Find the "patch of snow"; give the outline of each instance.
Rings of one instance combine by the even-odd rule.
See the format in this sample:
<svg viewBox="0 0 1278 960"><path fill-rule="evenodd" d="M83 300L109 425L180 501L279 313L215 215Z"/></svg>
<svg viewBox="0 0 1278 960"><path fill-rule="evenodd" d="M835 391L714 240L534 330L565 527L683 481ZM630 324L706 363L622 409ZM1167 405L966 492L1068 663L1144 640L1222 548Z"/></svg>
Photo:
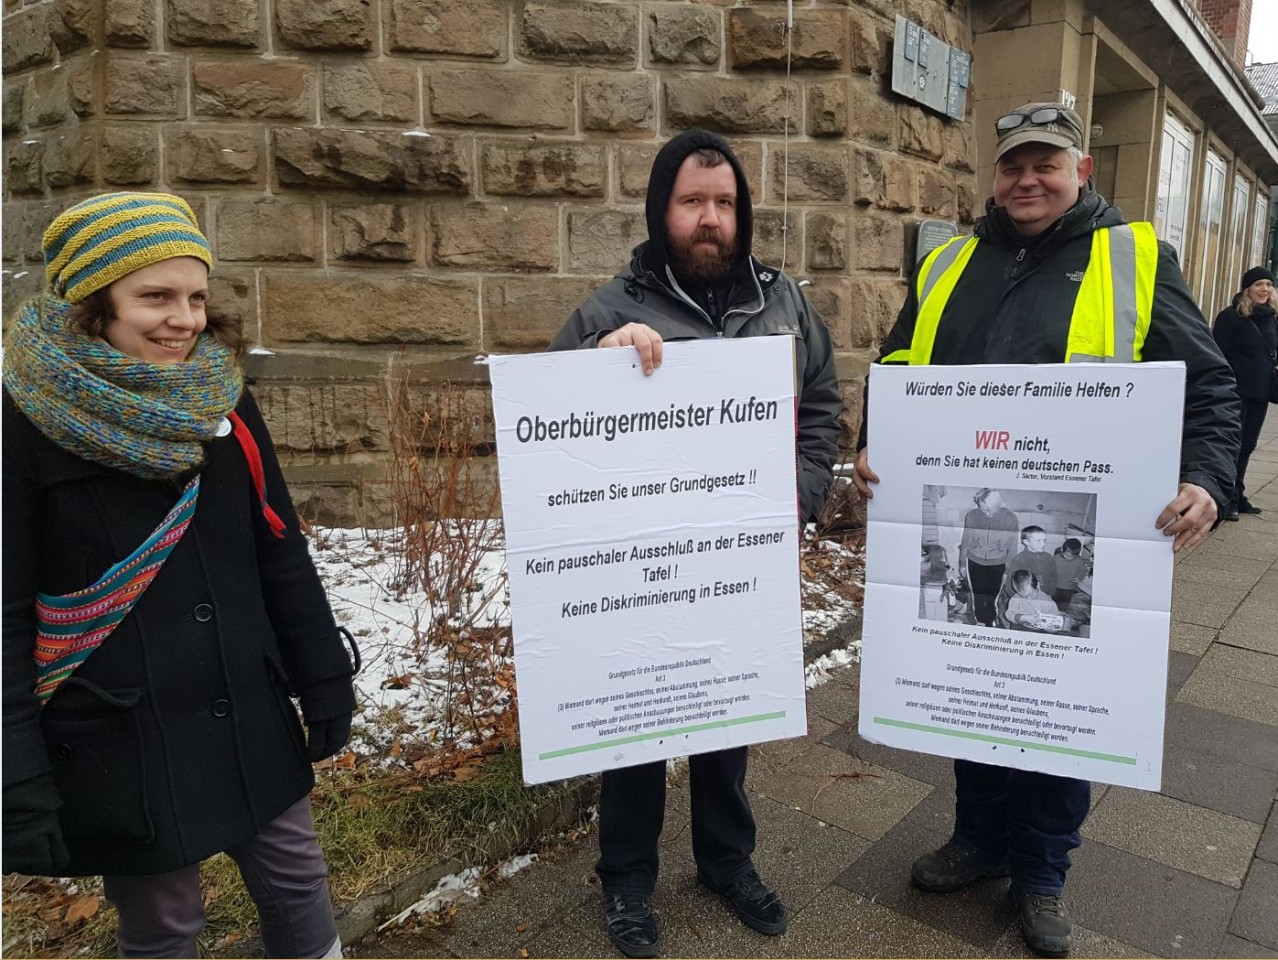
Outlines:
<svg viewBox="0 0 1278 960"><path fill-rule="evenodd" d="M379 932L402 924L412 917L435 913L463 899L477 899L480 894L479 880L482 874L482 867L472 867L457 874L450 875L440 879L433 890L424 897L383 923L377 928Z"/></svg>
<svg viewBox="0 0 1278 960"><path fill-rule="evenodd" d="M860 640L856 640L846 647L834 650L813 661L805 669L805 688L811 689L821 685L830 679L830 671L837 668L846 666L859 661L861 644Z"/></svg>
<svg viewBox="0 0 1278 960"><path fill-rule="evenodd" d="M482 714L477 725L468 710L469 729L457 729L456 698L467 689L476 707L478 677L461 669L445 645L431 640L439 630L452 630L463 639L467 631L482 628L508 629L510 622L503 539L498 535L489 536L490 546L479 558L473 575L473 589L466 594L462 608L451 615L444 605L433 604L421 586L400 583L403 530L364 531L315 527L310 550L339 624L349 629L361 651L363 666L355 682L359 704L351 747L358 755L387 757L394 743L403 738L423 749L446 741L475 744L485 739ZM486 694L495 717L510 695L492 684ZM507 657L491 656L481 669L490 678L510 664Z"/></svg>
<svg viewBox="0 0 1278 960"><path fill-rule="evenodd" d="M421 899L378 926L378 933L400 925L411 918L439 912L461 901L478 899L482 892L481 881L487 871L482 867L475 866L440 879L434 888ZM526 854L513 857L498 864L493 872L498 879L506 881L538 860L538 854Z"/></svg>
<svg viewBox="0 0 1278 960"><path fill-rule="evenodd" d="M537 861L538 854L527 854L514 857L498 865L497 872L498 879L507 880Z"/></svg>

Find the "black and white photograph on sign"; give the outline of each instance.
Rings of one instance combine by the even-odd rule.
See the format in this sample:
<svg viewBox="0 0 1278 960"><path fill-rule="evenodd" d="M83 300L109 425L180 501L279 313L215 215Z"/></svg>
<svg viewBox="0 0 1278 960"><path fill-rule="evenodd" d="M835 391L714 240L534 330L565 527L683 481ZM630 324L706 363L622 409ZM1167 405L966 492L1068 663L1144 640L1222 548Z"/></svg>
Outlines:
<svg viewBox="0 0 1278 960"><path fill-rule="evenodd" d="M984 626L1000 629L1083 637L1090 635L1094 538L1097 495L1088 493L984 487L963 487L928 484L922 488L919 619Z"/></svg>

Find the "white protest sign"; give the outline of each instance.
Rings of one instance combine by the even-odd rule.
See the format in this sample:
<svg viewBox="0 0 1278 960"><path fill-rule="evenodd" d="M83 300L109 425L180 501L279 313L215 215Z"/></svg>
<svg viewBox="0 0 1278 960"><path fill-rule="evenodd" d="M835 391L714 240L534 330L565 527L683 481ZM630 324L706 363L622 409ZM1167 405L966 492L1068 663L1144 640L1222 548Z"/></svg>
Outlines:
<svg viewBox="0 0 1278 960"><path fill-rule="evenodd" d="M1172 540L1155 528L1156 517L1177 492L1185 374L1181 362L1126 365L1096 364L872 367L869 396L869 463L881 479L868 510L866 591L859 730L867 740L928 753L1153 790L1160 788L1173 562Z"/></svg>
<svg viewBox="0 0 1278 960"><path fill-rule="evenodd" d="M789 336L667 343L662 368L645 378L633 349L601 349L490 358L511 599L524 776L531 783L803 734L806 728L798 558L793 339Z"/></svg>

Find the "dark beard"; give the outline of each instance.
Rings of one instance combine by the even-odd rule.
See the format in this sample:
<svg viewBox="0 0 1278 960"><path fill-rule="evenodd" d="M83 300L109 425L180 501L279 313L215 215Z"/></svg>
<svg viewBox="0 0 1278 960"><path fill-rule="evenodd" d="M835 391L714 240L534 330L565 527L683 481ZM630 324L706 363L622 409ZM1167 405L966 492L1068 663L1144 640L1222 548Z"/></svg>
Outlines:
<svg viewBox="0 0 1278 960"><path fill-rule="evenodd" d="M735 244L723 244L715 230L698 230L684 243L671 239L671 265L677 277L682 281L709 286L718 284L730 274L735 253ZM715 250L709 250L695 246L702 241L715 242Z"/></svg>

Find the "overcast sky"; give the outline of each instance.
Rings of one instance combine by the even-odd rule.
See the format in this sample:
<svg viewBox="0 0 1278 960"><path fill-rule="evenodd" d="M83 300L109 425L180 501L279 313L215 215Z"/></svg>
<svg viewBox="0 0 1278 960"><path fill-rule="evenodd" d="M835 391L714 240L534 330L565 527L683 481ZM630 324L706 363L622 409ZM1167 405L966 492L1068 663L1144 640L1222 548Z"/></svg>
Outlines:
<svg viewBox="0 0 1278 960"><path fill-rule="evenodd" d="M1278 62L1278 0L1253 0L1253 9L1249 35L1248 48L1252 55L1251 62L1265 63Z"/></svg>

